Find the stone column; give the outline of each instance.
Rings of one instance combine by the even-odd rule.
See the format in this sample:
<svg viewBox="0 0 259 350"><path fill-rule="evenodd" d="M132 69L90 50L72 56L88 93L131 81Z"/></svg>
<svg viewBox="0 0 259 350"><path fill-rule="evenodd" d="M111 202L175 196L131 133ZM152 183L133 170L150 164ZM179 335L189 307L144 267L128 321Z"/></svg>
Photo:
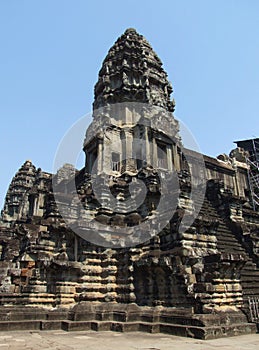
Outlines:
<svg viewBox="0 0 259 350"><path fill-rule="evenodd" d="M158 166L157 161L158 163L157 156L157 145L156 140L154 137L152 141L153 153L153 166L156 167Z"/></svg>
<svg viewBox="0 0 259 350"><path fill-rule="evenodd" d="M172 149L171 145L167 145L167 156L168 170L171 171L172 171L172 164L173 166L172 161Z"/></svg>
<svg viewBox="0 0 259 350"><path fill-rule="evenodd" d="M150 154L150 144L148 134L148 127L145 127L145 144L146 160L147 164L150 164L151 163Z"/></svg>
<svg viewBox="0 0 259 350"><path fill-rule="evenodd" d="M99 173L102 172L103 168L103 144L101 140L99 140L98 143L98 150L97 154L98 160L98 168L97 172Z"/></svg>
<svg viewBox="0 0 259 350"><path fill-rule="evenodd" d="M181 170L180 167L180 160L179 155L177 151L177 145L173 145L173 150L174 166L176 171L180 171Z"/></svg>
<svg viewBox="0 0 259 350"><path fill-rule="evenodd" d="M125 140L126 146L125 144L126 149L125 160L126 166L126 170L132 170L132 167L134 167L134 162L132 161L133 155L133 137L132 133L128 130L125 130Z"/></svg>
<svg viewBox="0 0 259 350"><path fill-rule="evenodd" d="M39 202L38 204L39 200L39 196L37 195L35 196L34 197L34 202L33 215L36 215L37 217L38 213L38 209L39 205L38 206Z"/></svg>

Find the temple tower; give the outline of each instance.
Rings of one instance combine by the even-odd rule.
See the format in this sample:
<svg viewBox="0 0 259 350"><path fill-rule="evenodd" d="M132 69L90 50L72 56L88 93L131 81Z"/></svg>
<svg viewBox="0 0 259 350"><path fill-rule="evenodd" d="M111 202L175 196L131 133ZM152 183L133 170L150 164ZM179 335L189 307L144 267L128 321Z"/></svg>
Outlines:
<svg viewBox="0 0 259 350"><path fill-rule="evenodd" d="M21 167L15 175L12 180L10 185L6 196L4 208L2 212L2 217L5 222L17 220L21 219L25 211L29 211L28 192L32 187L34 183L36 175L36 169L30 160L27 160ZM26 203L28 208L24 207Z"/></svg>
<svg viewBox="0 0 259 350"><path fill-rule="evenodd" d="M160 59L143 36L137 33L135 29L130 28L116 41L109 51L102 65L94 91L95 97L93 104L93 122L87 131L84 146L84 150L86 154L86 172L107 173L113 175L118 175L128 171L135 173L143 166L150 165L155 168L170 170L174 167L179 170L179 154L177 146L181 143L178 133L178 124L173 115L175 104L171 96L173 89L162 66Z"/></svg>

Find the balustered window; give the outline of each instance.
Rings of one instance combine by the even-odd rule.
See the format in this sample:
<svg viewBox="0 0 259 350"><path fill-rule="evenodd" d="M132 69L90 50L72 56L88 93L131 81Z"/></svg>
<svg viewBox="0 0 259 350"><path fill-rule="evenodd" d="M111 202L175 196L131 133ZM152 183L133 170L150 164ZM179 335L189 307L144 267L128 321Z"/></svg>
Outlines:
<svg viewBox="0 0 259 350"><path fill-rule="evenodd" d="M168 167L167 153L167 149L166 145L161 143L157 143L157 157L158 165L157 163L158 168L167 169Z"/></svg>
<svg viewBox="0 0 259 350"><path fill-rule="evenodd" d="M115 152L112 152L111 167L112 171L120 171L120 154Z"/></svg>

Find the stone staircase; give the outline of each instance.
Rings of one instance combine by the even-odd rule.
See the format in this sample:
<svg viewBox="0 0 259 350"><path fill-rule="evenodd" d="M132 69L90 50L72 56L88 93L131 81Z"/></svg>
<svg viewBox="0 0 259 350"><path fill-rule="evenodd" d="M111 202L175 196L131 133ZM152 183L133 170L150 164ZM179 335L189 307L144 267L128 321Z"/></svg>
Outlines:
<svg viewBox="0 0 259 350"><path fill-rule="evenodd" d="M247 249L247 245L243 244L241 237L230 230L227 225L224 221L219 215L217 211L210 202L207 198L205 198L201 213L205 212L212 218L219 221L219 225L217 231L216 238L217 236L217 247L220 253L231 254L239 254L245 256L246 262L241 270L241 274L240 278L242 289L243 296L245 303L245 309L248 310L248 296L259 296L259 270L256 265L251 258Z"/></svg>

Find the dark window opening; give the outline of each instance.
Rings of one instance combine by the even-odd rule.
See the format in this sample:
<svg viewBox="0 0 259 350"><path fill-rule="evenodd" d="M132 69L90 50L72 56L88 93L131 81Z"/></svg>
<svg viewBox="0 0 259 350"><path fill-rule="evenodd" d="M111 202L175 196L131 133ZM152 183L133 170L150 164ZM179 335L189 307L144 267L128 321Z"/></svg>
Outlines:
<svg viewBox="0 0 259 350"><path fill-rule="evenodd" d="M112 156L111 165L112 171L120 171L120 154L115 152L112 152Z"/></svg>

